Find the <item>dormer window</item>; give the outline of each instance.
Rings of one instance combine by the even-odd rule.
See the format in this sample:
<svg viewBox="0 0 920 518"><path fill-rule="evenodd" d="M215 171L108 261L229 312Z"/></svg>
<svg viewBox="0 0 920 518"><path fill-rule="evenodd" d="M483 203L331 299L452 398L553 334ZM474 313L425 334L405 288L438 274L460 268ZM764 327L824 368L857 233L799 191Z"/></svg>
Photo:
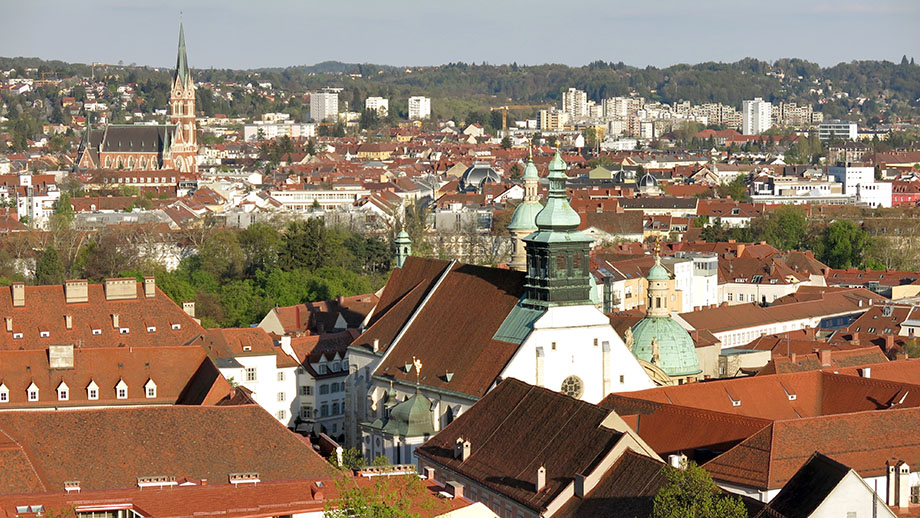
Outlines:
<svg viewBox="0 0 920 518"><path fill-rule="evenodd" d="M48 331L40 331L40 337L42 338L46 338L50 337L50 332Z"/></svg>
<svg viewBox="0 0 920 518"><path fill-rule="evenodd" d="M147 398L157 398L157 387L153 380L149 379L145 386L145 394Z"/></svg>
<svg viewBox="0 0 920 518"><path fill-rule="evenodd" d="M147 326L147 328L146 328L148 333L152 333L156 332L156 327L154 326Z"/></svg>
<svg viewBox="0 0 920 518"><path fill-rule="evenodd" d="M128 388L126 384L122 378L115 387L116 393L116 399L127 399L128 395Z"/></svg>
<svg viewBox="0 0 920 518"><path fill-rule="evenodd" d="M94 336L98 336L102 334L102 333L101 329L92 329L92 335Z"/></svg>
<svg viewBox="0 0 920 518"><path fill-rule="evenodd" d="M92 379L86 389L87 391L87 396L88 400L99 400L99 390L98 386Z"/></svg>
<svg viewBox="0 0 920 518"><path fill-rule="evenodd" d="M69 401L69 388L63 380L57 388L58 400L61 401Z"/></svg>
<svg viewBox="0 0 920 518"><path fill-rule="evenodd" d="M9 391L5 384L0 384L0 403L5 403L9 402Z"/></svg>
<svg viewBox="0 0 920 518"><path fill-rule="evenodd" d="M33 383L27 388L27 400L30 402L37 402L39 399L39 390L37 386Z"/></svg>
<svg viewBox="0 0 920 518"><path fill-rule="evenodd" d="M171 325L171 329L174 330L180 330L181 328L181 324L175 323Z"/></svg>
<svg viewBox="0 0 920 518"><path fill-rule="evenodd" d="M13 338L16 339L21 339L23 338L23 334L20 332L16 332L18 333L13 333Z"/></svg>
<svg viewBox="0 0 920 518"><path fill-rule="evenodd" d="M130 330L131 329L127 328L122 327L124 328L119 328L119 333L123 335L128 334L129 334Z"/></svg>

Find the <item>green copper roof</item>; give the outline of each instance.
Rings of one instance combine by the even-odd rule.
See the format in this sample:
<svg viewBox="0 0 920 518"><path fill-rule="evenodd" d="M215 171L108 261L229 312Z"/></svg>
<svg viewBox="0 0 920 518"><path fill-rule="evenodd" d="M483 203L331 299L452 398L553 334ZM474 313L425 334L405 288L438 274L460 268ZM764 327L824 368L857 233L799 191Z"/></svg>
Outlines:
<svg viewBox="0 0 920 518"><path fill-rule="evenodd" d="M549 166L549 195L545 207L537 216L536 221L537 227L541 230L561 231L576 230L581 222L580 217L569 204L566 188L567 177L565 173L566 165L557 149L556 153Z"/></svg>
<svg viewBox="0 0 920 518"><path fill-rule="evenodd" d="M539 179L538 171L531 158L528 162L524 169L523 174L523 179Z"/></svg>
<svg viewBox="0 0 920 518"><path fill-rule="evenodd" d="M398 234L396 238L396 243L401 243L399 244L411 242L410 241L410 237L408 233L407 233L405 229L402 229Z"/></svg>
<svg viewBox="0 0 920 518"><path fill-rule="evenodd" d="M701 370L693 341L688 332L670 317L646 317L632 327L633 341L632 353L639 359L653 364L653 354L652 341L657 339L660 361L656 364L670 376L682 376L698 374Z"/></svg>
<svg viewBox="0 0 920 518"><path fill-rule="evenodd" d="M394 406L390 412L390 416L382 430L387 433L404 437L415 437L435 434L431 412L431 402L423 395L417 393L407 400Z"/></svg>
<svg viewBox="0 0 920 518"><path fill-rule="evenodd" d="M183 25L180 23L179 43L176 70L176 75L184 85L190 75L187 60Z"/></svg>
<svg viewBox="0 0 920 518"><path fill-rule="evenodd" d="M652 268L651 268L647 277L648 280L669 280L670 277L666 269L657 262Z"/></svg>
<svg viewBox="0 0 920 518"><path fill-rule="evenodd" d="M494 340L517 344L522 344L533 328L533 324L539 317L543 315L543 311L524 307L519 303L514 306L496 332L493 337Z"/></svg>
<svg viewBox="0 0 920 518"><path fill-rule="evenodd" d="M533 230L537 229L536 218L539 213L543 208L543 205L537 201L525 201L517 206L507 227L510 230Z"/></svg>

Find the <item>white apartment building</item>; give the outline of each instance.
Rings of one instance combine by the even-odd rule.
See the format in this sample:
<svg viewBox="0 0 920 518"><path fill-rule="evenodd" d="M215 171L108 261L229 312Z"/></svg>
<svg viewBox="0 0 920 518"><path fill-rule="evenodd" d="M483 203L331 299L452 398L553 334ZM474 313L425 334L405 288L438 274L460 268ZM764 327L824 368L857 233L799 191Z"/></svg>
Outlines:
<svg viewBox="0 0 920 518"><path fill-rule="evenodd" d="M430 118L431 114L431 99L423 96L413 96L408 98L408 112L410 120L421 120Z"/></svg>
<svg viewBox="0 0 920 518"><path fill-rule="evenodd" d="M830 166L827 173L843 185L844 195L856 197L856 203L868 205L870 207L891 207L892 201L892 184L888 182L880 182L875 180L875 167L867 166Z"/></svg>
<svg viewBox="0 0 920 518"><path fill-rule="evenodd" d="M742 106L742 133L745 135L758 135L769 129L772 124L772 107L770 102L765 102L762 98L758 98L748 101L743 101Z"/></svg>
<svg viewBox="0 0 920 518"><path fill-rule="evenodd" d="M275 190L270 192L270 196L282 204L285 210L302 213L309 212L315 209L314 201L324 210L337 208L344 205L351 205L357 200L370 195L370 191L366 189L357 188L353 189L321 189L299 190Z"/></svg>
<svg viewBox="0 0 920 518"><path fill-rule="evenodd" d="M569 120L569 116L568 113L552 108L548 110L544 109L539 111L538 116L538 129L542 131L562 131Z"/></svg>
<svg viewBox="0 0 920 518"><path fill-rule="evenodd" d="M843 120L829 120L818 125L818 135L820 140L825 141L833 139L852 140L856 140L858 136L858 132L857 123Z"/></svg>
<svg viewBox="0 0 920 518"><path fill-rule="evenodd" d="M324 92L312 93L310 97L311 118L315 121L320 122L328 120L333 120L337 119L339 110L338 101L338 93L325 91Z"/></svg>
<svg viewBox="0 0 920 518"><path fill-rule="evenodd" d="M311 138L316 136L316 123L295 123L292 121L269 122L257 121L253 123L244 125L243 130L243 137L245 142L253 142L263 140L268 140L285 137L294 138Z"/></svg>
<svg viewBox="0 0 920 518"><path fill-rule="evenodd" d="M584 118L588 116L588 103L587 96L585 92L574 88L570 88L562 94L562 111L566 113L573 119Z"/></svg>
<svg viewBox="0 0 920 518"><path fill-rule="evenodd" d="M365 101L365 110L371 110L377 113L381 117L386 117L388 114L388 99L381 97L368 97Z"/></svg>
<svg viewBox="0 0 920 518"><path fill-rule="evenodd" d="M610 118L618 120L624 120L628 115L628 99L624 97L614 97L603 100L604 114L605 118Z"/></svg>

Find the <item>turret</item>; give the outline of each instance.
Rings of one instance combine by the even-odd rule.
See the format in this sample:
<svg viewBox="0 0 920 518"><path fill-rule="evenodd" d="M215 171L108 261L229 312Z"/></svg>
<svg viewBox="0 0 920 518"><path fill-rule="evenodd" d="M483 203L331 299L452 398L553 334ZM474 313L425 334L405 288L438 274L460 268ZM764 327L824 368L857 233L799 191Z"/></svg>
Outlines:
<svg viewBox="0 0 920 518"><path fill-rule="evenodd" d="M531 155L523 175L525 193L521 204L517 206L507 227L513 238L512 260L510 264L511 268L520 271L526 271L526 252L524 242L524 238L537 230L536 216L543 209L538 192L539 178L537 169L533 162Z"/></svg>
<svg viewBox="0 0 920 518"><path fill-rule="evenodd" d="M401 269L409 255L411 255L411 241L408 233L403 229L398 234L395 240L396 252L396 267Z"/></svg>

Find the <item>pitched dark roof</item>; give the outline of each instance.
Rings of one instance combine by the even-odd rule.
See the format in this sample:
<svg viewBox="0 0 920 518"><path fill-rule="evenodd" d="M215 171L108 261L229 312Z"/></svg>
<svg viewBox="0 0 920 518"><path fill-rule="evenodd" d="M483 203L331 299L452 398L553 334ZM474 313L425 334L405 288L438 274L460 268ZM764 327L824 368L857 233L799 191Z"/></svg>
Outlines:
<svg viewBox="0 0 920 518"><path fill-rule="evenodd" d="M90 142L99 142L100 152L161 153L165 151L164 147L167 140L167 133L173 130L175 126L159 125L110 125L102 130L94 130L90 137ZM97 137L96 132L102 133Z"/></svg>
<svg viewBox="0 0 920 518"><path fill-rule="evenodd" d="M621 438L623 434L600 425L611 412L607 410L544 388L536 387L512 378L504 380L477 403L417 450L417 454L510 498L535 511L541 511L569 485L578 473L589 473ZM464 461L453 457L454 444L459 436L471 443L471 456ZM546 487L539 493L535 491L536 474L540 466L546 467Z"/></svg>
<svg viewBox="0 0 920 518"><path fill-rule="evenodd" d="M552 516L556 518L633 518L643 516L652 516L654 496L666 481L662 473L663 463L649 457L627 450L602 478L592 491L583 498L573 498Z"/></svg>
<svg viewBox="0 0 920 518"><path fill-rule="evenodd" d="M788 518L808 518L829 495L840 482L849 472L850 468L816 451L796 473L769 504L770 508Z"/></svg>

